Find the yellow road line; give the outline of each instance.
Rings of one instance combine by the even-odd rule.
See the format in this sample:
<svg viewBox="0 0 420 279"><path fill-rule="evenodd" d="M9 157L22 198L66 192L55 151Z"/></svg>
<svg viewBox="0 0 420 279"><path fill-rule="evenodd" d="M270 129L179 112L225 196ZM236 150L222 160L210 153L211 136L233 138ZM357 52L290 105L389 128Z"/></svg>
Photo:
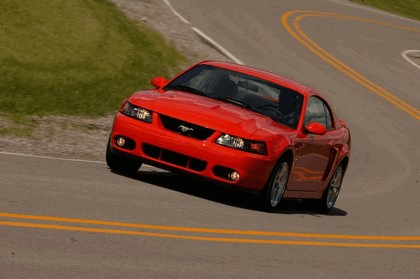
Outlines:
<svg viewBox="0 0 420 279"><path fill-rule="evenodd" d="M401 109L409 113L420 114L420 111L411 106L407 103L393 95L378 85L369 80L345 64L333 56L322 48L312 40L303 32L299 26L299 22L304 18L310 16L319 16L319 14L304 14L306 15L301 15L294 19L293 24L298 33L313 47L318 50L323 54L316 52L316 54L332 65L336 68L344 73L354 80L358 82L366 87L375 93L397 106ZM336 16L336 18L341 18L339 17Z"/></svg>
<svg viewBox="0 0 420 279"><path fill-rule="evenodd" d="M140 229L145 229L165 231L192 232L197 233L203 233L239 235L264 236L290 237L299 238L335 239L356 240L370 240L393 241L420 241L420 236L383 236L361 235L348 235L326 234L314 234L304 233L282 232L259 231L243 230L231 230L221 229L199 228L168 226L159 226L153 225L118 222L102 221L98 220L78 219L46 216L28 215L8 213L0 213L0 217L17 219L21 219L58 222L97 225L120 227L124 227Z"/></svg>
<svg viewBox="0 0 420 279"><path fill-rule="evenodd" d="M367 88L374 93L378 95L415 118L419 120L420 118L420 111L402 100L368 79L347 65L342 62L322 48L307 36L302 30L299 25L299 22L306 17L329 17L369 23L396 29L420 33L420 29L409 28L409 27L395 25L384 22L357 17L328 13L312 11L291 11L285 13L282 18L282 24L291 35L303 45L319 57L349 77ZM289 17L297 15L293 20L294 31L288 22Z"/></svg>
<svg viewBox="0 0 420 279"><path fill-rule="evenodd" d="M262 244L284 245L307 246L339 247L368 248L382 248L405 249L420 249L420 244L404 244L370 243L353 243L331 242L301 241L272 240L266 239L253 239L235 238L213 237L194 236L170 234L146 232L123 230L107 229L97 228L79 227L45 224L0 221L0 225L7 226L43 229L58 230L83 232L126 235L145 236L153 237L179 239L203 241L237 243Z"/></svg>

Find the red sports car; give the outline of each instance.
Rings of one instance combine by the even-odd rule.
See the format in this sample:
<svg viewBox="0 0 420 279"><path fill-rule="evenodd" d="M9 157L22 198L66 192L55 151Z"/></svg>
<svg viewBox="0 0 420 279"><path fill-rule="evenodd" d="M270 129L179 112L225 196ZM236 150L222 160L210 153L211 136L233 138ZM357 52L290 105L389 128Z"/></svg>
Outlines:
<svg viewBox="0 0 420 279"><path fill-rule="evenodd" d="M350 133L343 121L337 118L331 107L321 95L311 88L289 79L269 72L227 62L204 61L194 65L168 82L164 77L154 77L150 83L156 88L137 92L125 100L116 114L106 153L107 164L114 172L135 173L144 162L162 168L190 173L215 181L260 192L268 209L276 208L283 198L295 198L310 199L320 210L328 212L335 204L349 160L350 148Z"/></svg>

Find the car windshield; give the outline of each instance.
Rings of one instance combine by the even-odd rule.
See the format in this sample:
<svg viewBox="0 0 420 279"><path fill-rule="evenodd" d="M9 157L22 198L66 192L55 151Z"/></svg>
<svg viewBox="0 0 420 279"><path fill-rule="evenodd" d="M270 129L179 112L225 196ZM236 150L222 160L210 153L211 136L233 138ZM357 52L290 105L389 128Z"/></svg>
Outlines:
<svg viewBox="0 0 420 279"><path fill-rule="evenodd" d="M180 90L200 95L226 102L251 110L269 117L275 121L291 128L296 129L298 124L301 112L303 100L303 96L299 93L289 88L278 85L256 77L233 71L208 65L198 65L183 74L164 87L164 90Z"/></svg>

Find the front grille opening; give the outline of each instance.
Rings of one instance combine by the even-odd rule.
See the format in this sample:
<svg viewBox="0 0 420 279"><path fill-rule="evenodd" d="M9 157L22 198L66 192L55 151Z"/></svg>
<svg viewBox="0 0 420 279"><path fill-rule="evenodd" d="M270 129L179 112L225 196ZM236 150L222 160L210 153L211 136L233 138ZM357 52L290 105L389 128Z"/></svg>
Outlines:
<svg viewBox="0 0 420 279"><path fill-rule="evenodd" d="M161 151L162 149L158 147L151 145L147 144L143 144L143 152L148 156L157 159L160 157Z"/></svg>
<svg viewBox="0 0 420 279"><path fill-rule="evenodd" d="M175 165L193 170L199 172L203 172L207 166L207 162L199 159L193 158L183 154L175 152L155 146L149 144L143 143L143 150L144 154L148 156L157 160L169 163Z"/></svg>
<svg viewBox="0 0 420 279"><path fill-rule="evenodd" d="M190 169L201 172L204 171L207 165L207 161L206 163L205 161L193 158L190 159L189 167Z"/></svg>
<svg viewBox="0 0 420 279"><path fill-rule="evenodd" d="M164 115L160 115L161 120L163 125L165 129L172 131L184 136L193 138L201 140L204 140L211 136L214 132L214 130L204 127L197 125L184 121Z"/></svg>
<svg viewBox="0 0 420 279"><path fill-rule="evenodd" d="M162 150L162 153L161 160L176 165L184 167L187 167L189 159L188 156L183 155L178 153L167 150Z"/></svg>

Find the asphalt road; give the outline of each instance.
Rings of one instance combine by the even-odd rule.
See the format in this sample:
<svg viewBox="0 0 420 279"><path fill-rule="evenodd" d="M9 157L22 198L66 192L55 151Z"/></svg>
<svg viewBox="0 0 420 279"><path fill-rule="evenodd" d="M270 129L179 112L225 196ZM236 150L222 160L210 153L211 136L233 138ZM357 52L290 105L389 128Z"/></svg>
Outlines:
<svg viewBox="0 0 420 279"><path fill-rule="evenodd" d="M171 0L172 5L192 26L201 30L244 63L288 76L303 82L324 94L352 130L352 152L349 169L344 181L341 194L331 215L321 215L311 211L298 201L287 202L274 214L263 213L255 203L252 195L165 172L146 166L142 167L136 177L126 177L113 173L101 162L78 161L0 154L0 278L275 278L420 278L420 189L419 106L420 70L405 60L400 53L409 49L420 49L420 23L361 8L345 5L346 1L267 0L262 2L238 0Z"/></svg>

